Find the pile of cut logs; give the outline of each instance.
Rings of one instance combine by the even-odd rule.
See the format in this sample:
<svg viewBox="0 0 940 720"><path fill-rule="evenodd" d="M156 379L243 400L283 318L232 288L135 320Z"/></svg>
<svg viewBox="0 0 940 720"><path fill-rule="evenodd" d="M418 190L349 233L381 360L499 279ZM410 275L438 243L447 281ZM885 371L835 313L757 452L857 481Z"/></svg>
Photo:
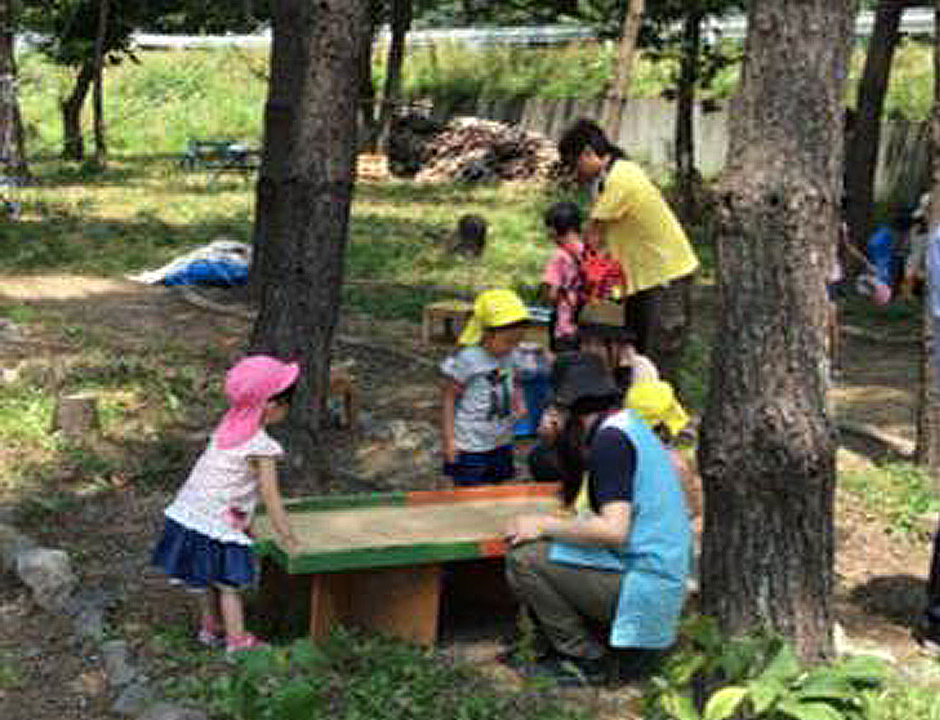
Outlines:
<svg viewBox="0 0 940 720"><path fill-rule="evenodd" d="M421 168L416 177L420 181L436 181L483 182L499 180L541 180L556 176L559 156L554 143L542 135L525 131L499 122L474 118L457 118L448 123L442 131L430 139L424 147Z"/></svg>

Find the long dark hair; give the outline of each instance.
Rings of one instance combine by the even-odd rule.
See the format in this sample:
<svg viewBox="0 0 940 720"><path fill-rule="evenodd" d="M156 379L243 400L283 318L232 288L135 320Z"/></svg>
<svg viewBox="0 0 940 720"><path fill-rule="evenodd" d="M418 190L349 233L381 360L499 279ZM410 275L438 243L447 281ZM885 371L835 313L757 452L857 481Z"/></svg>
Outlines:
<svg viewBox="0 0 940 720"><path fill-rule="evenodd" d="M586 147L591 147L599 156L608 156L614 159L626 159L627 155L620 147L611 142L600 126L593 120L583 118L574 122L563 134L558 144L559 155L563 163L569 167L575 167L578 158Z"/></svg>
<svg viewBox="0 0 940 720"><path fill-rule="evenodd" d="M560 493L563 506L568 507L573 506L582 486L587 465L586 464L583 440L580 424L575 416L570 414L555 444L555 451L561 483Z"/></svg>

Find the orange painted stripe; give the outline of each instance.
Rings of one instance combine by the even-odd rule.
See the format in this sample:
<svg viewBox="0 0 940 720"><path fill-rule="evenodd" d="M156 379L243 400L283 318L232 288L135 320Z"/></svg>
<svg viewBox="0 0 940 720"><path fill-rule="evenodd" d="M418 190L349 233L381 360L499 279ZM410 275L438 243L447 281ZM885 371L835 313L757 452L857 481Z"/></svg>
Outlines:
<svg viewBox="0 0 940 720"><path fill-rule="evenodd" d="M559 490L558 483L521 483L508 485L490 485L475 487L425 491L413 491L406 493L405 505L452 504L464 502L475 502L489 500L497 501L530 498L555 497Z"/></svg>
<svg viewBox="0 0 940 720"><path fill-rule="evenodd" d="M505 555L508 548L508 543L504 540L493 539L479 542L479 552L481 557L502 557Z"/></svg>

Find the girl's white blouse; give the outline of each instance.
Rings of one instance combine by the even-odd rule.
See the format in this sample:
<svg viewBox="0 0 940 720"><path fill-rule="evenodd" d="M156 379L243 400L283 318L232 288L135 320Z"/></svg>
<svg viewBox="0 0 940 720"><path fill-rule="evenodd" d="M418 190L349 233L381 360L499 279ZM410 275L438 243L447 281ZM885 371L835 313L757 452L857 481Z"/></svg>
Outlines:
<svg viewBox="0 0 940 720"><path fill-rule="evenodd" d="M213 439L197 461L185 483L165 511L165 516L188 528L220 541L250 545L252 540L232 518L243 518L245 528L251 519L258 499L258 480L250 469L249 457L278 457L284 454L282 447L263 430L259 430L252 438L237 447L225 449L218 448Z"/></svg>

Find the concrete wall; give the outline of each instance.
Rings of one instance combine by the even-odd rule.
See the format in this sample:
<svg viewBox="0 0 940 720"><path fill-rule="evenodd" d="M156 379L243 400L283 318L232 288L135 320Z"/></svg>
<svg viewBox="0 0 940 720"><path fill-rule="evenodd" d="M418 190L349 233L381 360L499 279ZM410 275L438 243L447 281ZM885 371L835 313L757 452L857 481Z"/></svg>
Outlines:
<svg viewBox="0 0 940 720"><path fill-rule="evenodd" d="M875 191L877 199L913 204L929 182L929 123L890 119L884 123ZM628 103L617 141L630 155L643 163L656 174L667 174L674 165L675 103L666 99L634 99ZM517 124L527 130L536 131L556 140L573 120L582 117L600 117L601 100L557 99L480 99L475 104L449 109L443 112L472 115ZM694 116L696 163L704 177L715 177L724 167L728 136L728 104L706 113L699 105Z"/></svg>

